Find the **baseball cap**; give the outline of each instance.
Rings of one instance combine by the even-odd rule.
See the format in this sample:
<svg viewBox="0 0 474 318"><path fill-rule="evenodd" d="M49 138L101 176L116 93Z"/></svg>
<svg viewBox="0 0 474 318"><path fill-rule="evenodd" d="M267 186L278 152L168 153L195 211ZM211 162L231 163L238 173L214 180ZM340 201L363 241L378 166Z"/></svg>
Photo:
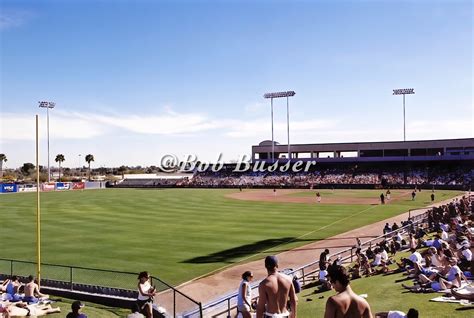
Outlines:
<svg viewBox="0 0 474 318"><path fill-rule="evenodd" d="M272 255L271 256L267 256L265 259L265 267L270 269L274 268L278 266L278 260L276 256Z"/></svg>
<svg viewBox="0 0 474 318"><path fill-rule="evenodd" d="M71 306L71 309L74 310L79 310L79 309L84 307L84 304L79 301L74 301Z"/></svg>

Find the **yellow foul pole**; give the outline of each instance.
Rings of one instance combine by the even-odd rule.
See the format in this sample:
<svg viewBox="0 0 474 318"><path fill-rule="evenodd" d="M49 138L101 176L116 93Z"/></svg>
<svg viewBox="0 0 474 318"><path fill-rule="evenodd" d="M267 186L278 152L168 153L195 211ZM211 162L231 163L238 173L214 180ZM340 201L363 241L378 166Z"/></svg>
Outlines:
<svg viewBox="0 0 474 318"><path fill-rule="evenodd" d="M41 245L40 238L41 240L40 232L41 228L40 227L40 182L39 159L39 134L38 132L39 128L38 115L36 115L36 168L37 190L37 206L36 210L37 224L37 280L39 285L41 281Z"/></svg>

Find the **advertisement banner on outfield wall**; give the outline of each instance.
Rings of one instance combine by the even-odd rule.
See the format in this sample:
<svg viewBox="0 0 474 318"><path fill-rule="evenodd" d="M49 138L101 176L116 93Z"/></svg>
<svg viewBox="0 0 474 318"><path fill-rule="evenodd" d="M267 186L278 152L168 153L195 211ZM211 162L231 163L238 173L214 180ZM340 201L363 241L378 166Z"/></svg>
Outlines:
<svg viewBox="0 0 474 318"><path fill-rule="evenodd" d="M42 191L54 191L55 189L55 183L43 183L42 186Z"/></svg>
<svg viewBox="0 0 474 318"><path fill-rule="evenodd" d="M35 192L37 189L36 185L32 184L25 184L23 185L18 185L18 192Z"/></svg>
<svg viewBox="0 0 474 318"><path fill-rule="evenodd" d="M85 184L85 188L88 189L99 189L105 187L105 182L97 181L86 181Z"/></svg>
<svg viewBox="0 0 474 318"><path fill-rule="evenodd" d="M62 182L57 182L56 185L56 190L69 190L71 189L71 185L70 183Z"/></svg>
<svg viewBox="0 0 474 318"><path fill-rule="evenodd" d="M18 191L18 189L17 184L9 183L5 183L7 184L0 184L0 192L3 193L13 193Z"/></svg>
<svg viewBox="0 0 474 318"><path fill-rule="evenodd" d="M72 186L73 190L81 190L85 188L85 183L83 182L77 182L72 184L74 185Z"/></svg>

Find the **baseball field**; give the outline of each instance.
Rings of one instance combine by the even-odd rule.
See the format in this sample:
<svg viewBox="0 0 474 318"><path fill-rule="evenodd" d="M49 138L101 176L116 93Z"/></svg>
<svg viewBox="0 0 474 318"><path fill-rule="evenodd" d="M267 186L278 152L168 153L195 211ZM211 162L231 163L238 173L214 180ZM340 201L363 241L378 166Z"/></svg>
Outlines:
<svg viewBox="0 0 474 318"><path fill-rule="evenodd" d="M114 270L136 272L146 270L168 282L175 285L237 263L260 258L267 254L280 252L397 215L410 209L422 207L431 203L429 197L432 191L421 191L413 202L409 190L392 190L392 200L384 205L378 204L381 190L321 190L322 203L316 203L315 190L256 190L243 190L176 189L152 190L126 189L108 189L83 191L51 192L41 194L42 262ZM0 210L2 214L2 258L34 261L36 257L36 193L20 193L0 196ZM455 191L436 191L436 201L445 200L460 193Z"/></svg>

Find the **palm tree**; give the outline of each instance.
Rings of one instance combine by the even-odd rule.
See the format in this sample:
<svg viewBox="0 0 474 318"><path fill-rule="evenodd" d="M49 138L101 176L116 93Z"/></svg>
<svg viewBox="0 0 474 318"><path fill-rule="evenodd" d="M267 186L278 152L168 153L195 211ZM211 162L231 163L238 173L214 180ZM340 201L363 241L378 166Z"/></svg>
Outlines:
<svg viewBox="0 0 474 318"><path fill-rule="evenodd" d="M0 153L0 178L4 177L3 176L3 163L7 161L7 159L6 155L2 153L1 155Z"/></svg>
<svg viewBox="0 0 474 318"><path fill-rule="evenodd" d="M65 158L63 154L58 154L55 159L55 162L58 162L59 166L59 182L61 182L61 164L64 160L65 162Z"/></svg>
<svg viewBox="0 0 474 318"><path fill-rule="evenodd" d="M94 156L91 154L89 154L85 156L85 160L88 164L89 174L89 181L91 181L91 175L90 164L93 160L94 162Z"/></svg>

